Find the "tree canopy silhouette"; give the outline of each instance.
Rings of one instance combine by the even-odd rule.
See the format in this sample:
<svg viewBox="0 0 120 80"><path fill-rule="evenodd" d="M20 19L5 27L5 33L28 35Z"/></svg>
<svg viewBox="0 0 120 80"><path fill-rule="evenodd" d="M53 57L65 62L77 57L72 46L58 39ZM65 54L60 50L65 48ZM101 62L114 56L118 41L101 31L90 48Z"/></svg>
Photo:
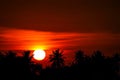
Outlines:
<svg viewBox="0 0 120 80"><path fill-rule="evenodd" d="M64 66L64 61L63 54L62 53L64 52L59 50L61 49L58 49L54 51L53 52L50 56L49 58L51 63L52 63L52 67L55 68L60 68Z"/></svg>
<svg viewBox="0 0 120 80"><path fill-rule="evenodd" d="M89 80L87 79L94 80L120 80L120 55L119 53L112 55L114 56L109 57L105 57L101 51L96 51L90 56L86 56L83 51L80 50L75 53L75 58L74 60L75 64L71 65L68 66L64 65L64 58L63 51L59 50L61 49L57 49L52 52L53 53L49 56L49 60L51 64L51 66L49 67L43 68L42 64L39 64L32 62L31 61L32 56L30 56L30 51L25 51L23 56L22 57L18 57L15 55L17 54L12 51L10 51L6 52L6 55L1 54L4 52L0 52L0 79L4 78L3 79L3 80L7 79L8 76L10 78L8 79L17 80L25 80L23 79L32 80L62 80L67 79L67 80L71 79L76 80Z"/></svg>
<svg viewBox="0 0 120 80"><path fill-rule="evenodd" d="M84 53L82 50L80 50L76 52L75 55L75 64L79 65L80 64L84 62L84 56L85 58Z"/></svg>

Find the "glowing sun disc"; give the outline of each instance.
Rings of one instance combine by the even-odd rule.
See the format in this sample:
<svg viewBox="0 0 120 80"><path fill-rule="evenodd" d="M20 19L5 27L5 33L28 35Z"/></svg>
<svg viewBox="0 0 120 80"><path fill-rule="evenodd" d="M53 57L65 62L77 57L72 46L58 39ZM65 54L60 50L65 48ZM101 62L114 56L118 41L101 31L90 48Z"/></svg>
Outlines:
<svg viewBox="0 0 120 80"><path fill-rule="evenodd" d="M43 60L45 57L45 51L40 49L39 50L35 50L33 53L33 55L34 59L39 60Z"/></svg>

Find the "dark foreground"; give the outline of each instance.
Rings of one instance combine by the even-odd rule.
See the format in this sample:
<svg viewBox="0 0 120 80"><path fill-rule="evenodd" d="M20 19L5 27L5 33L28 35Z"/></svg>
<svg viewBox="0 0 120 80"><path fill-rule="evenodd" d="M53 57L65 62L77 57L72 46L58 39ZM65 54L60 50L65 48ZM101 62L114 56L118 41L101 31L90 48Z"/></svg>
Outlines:
<svg viewBox="0 0 120 80"><path fill-rule="evenodd" d="M16 57L14 53L11 51L7 52L10 54L4 55L1 52L0 55L0 80L26 80L24 79L29 80L66 80L64 79L69 80L120 80L120 55L118 54L113 55L115 56L109 57L104 57L100 51L96 51L93 55L89 57L90 56L84 56L83 52L81 51L76 52L75 60L73 62L72 61L70 66L65 66L64 63L64 59L61 57L63 56L61 52L58 50L55 51L54 50L52 55L50 55L50 60L51 66L44 69L41 64L36 64L32 62L31 61L31 57L33 56L29 56L30 52L28 51L24 52L24 53L23 57Z"/></svg>

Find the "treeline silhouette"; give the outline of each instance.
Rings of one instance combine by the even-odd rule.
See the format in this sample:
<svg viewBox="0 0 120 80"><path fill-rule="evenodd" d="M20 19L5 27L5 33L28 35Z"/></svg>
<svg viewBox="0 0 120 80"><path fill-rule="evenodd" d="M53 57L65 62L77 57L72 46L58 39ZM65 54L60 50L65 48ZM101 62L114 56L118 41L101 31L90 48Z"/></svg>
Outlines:
<svg viewBox="0 0 120 80"><path fill-rule="evenodd" d="M1 51L0 54L0 79L3 80L8 80L6 79L15 80L26 80L24 79L31 80L65 80L63 79L70 80L68 79L73 80L120 80L120 54L118 53L117 53L110 57L105 57L102 53L101 51L96 51L90 56L86 56L82 50L77 51L75 54L74 60L71 65L67 66L65 64L64 56L62 51L59 49L56 50L54 50L50 56L49 54L49 61L51 64L51 66L44 68L43 68L42 64L34 63L36 62L31 62L32 56L34 55L30 56L30 51L25 51L23 57L18 57L15 55L17 54L12 51L8 51L6 55L4 55Z"/></svg>

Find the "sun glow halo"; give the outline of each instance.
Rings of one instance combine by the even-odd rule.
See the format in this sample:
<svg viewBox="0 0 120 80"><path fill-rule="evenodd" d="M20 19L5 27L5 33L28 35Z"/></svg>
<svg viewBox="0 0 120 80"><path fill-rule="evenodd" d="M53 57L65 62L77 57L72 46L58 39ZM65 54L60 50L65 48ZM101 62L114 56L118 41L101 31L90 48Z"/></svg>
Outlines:
<svg viewBox="0 0 120 80"><path fill-rule="evenodd" d="M43 60L44 59L46 55L45 51L41 49L38 49L34 51L33 54L34 59L39 60Z"/></svg>

